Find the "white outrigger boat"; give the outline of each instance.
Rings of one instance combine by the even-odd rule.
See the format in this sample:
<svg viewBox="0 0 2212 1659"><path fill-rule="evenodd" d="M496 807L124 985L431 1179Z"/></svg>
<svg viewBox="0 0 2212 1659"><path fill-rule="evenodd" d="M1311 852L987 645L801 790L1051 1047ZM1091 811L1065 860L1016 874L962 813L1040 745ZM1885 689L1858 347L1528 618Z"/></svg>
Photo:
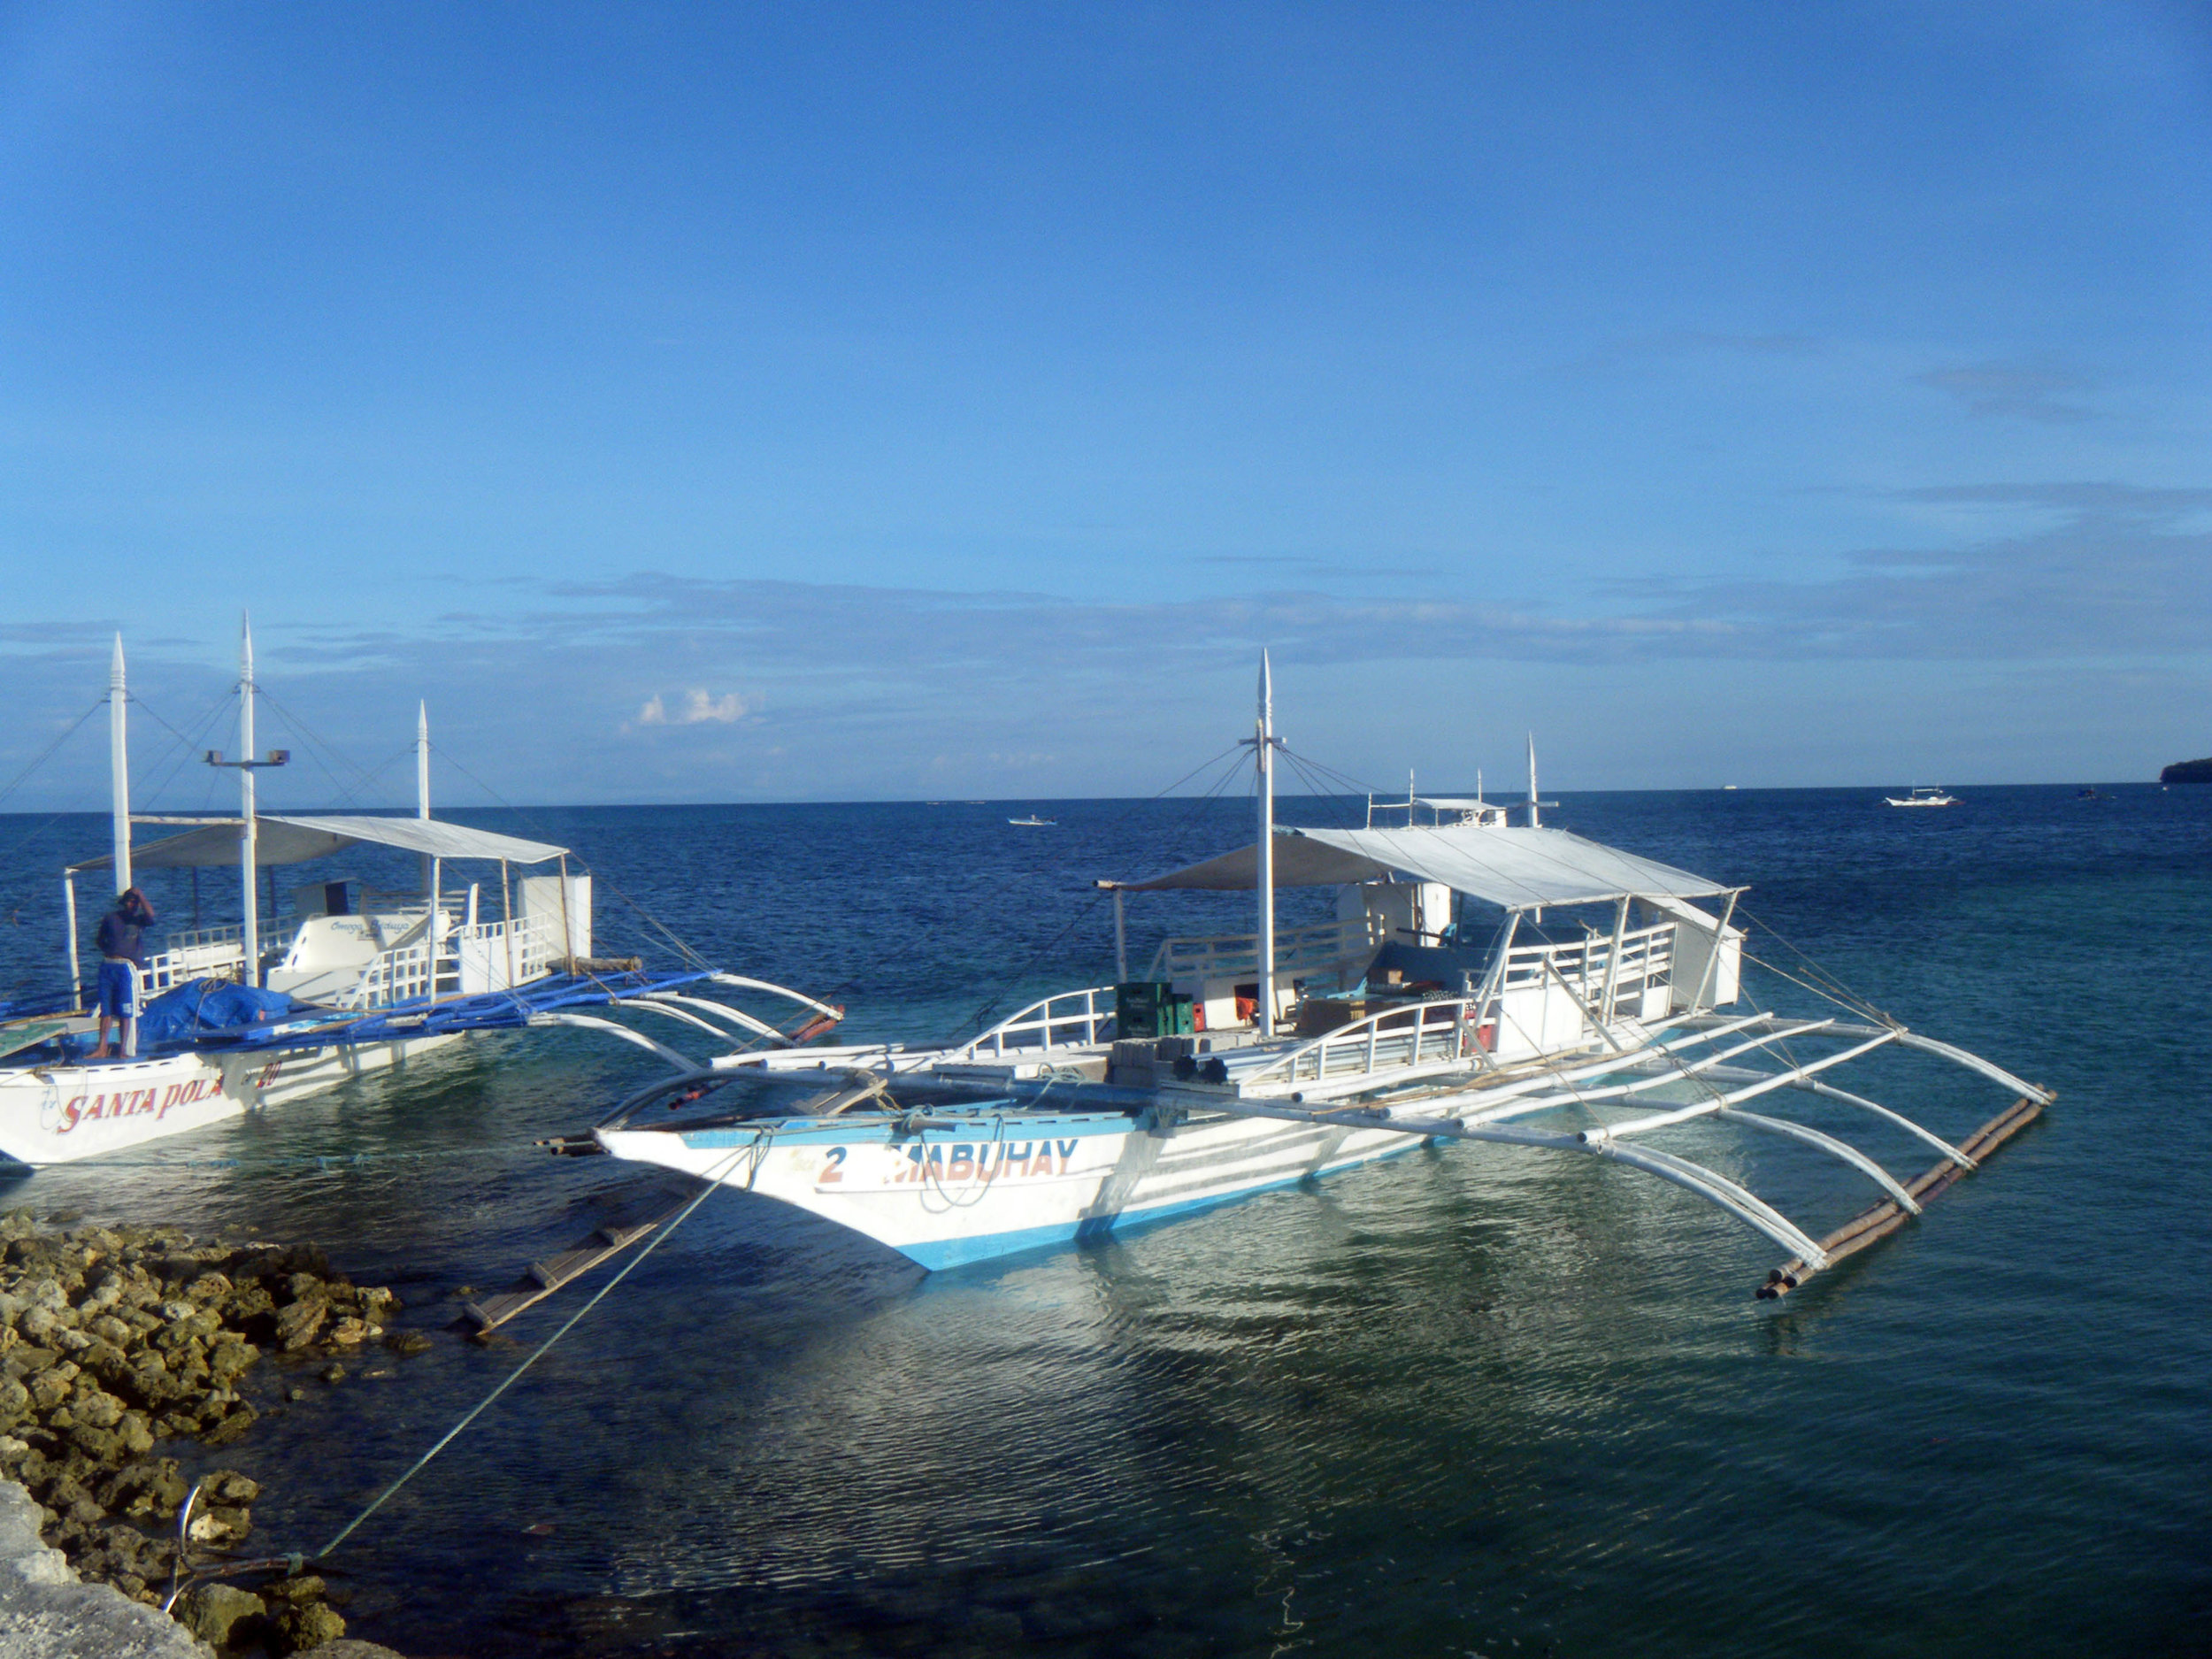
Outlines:
<svg viewBox="0 0 2212 1659"><path fill-rule="evenodd" d="M1901 808L1927 808L1947 807L1960 804L1960 800L1940 787L1914 787L1909 790L1908 795L1902 798L1885 796L1886 805Z"/></svg>
<svg viewBox="0 0 2212 1659"><path fill-rule="evenodd" d="M110 683L113 850L71 865L64 873L70 984L64 995L0 1002L0 1158L24 1165L56 1164L110 1153L291 1101L482 1032L561 1024L601 1031L680 1063L681 1056L626 1025L575 1010L610 1006L649 1012L738 1041L795 1046L835 1025L843 1010L784 987L692 964L678 972L648 972L639 958L592 956L592 876L569 869L567 849L432 818L426 712L418 716L416 817L268 814L257 810L255 772L287 763L285 750L257 755L250 633L242 638L239 759L206 758L241 774L240 813L215 819L134 815L129 803L123 645L116 640ZM114 889L128 889L138 872L236 866L243 918L237 925L170 931L138 972L141 1015L116 1057L94 1060L79 949L77 876L112 871ZM402 849L419 858L419 893L377 893L349 879L295 887L290 918L278 918L273 868L322 859L356 845ZM795 1028L787 1031L703 991L710 987L797 1004ZM448 886L445 866L458 862L496 867L495 881ZM181 829L151 843L133 845L139 822ZM260 874L271 872L265 919Z"/></svg>
<svg viewBox="0 0 2212 1659"><path fill-rule="evenodd" d="M778 1201L867 1235L934 1270L1172 1217L1439 1141L1466 1141L1596 1156L1666 1180L1716 1205L1789 1253L1760 1291L1775 1296L1890 1232L2042 1110L2055 1096L1985 1060L1848 1003L1834 1017L1793 1018L1739 1008L1745 933L1732 922L1740 888L1541 826L1532 771L1525 823L1506 824L1488 802L1408 796L1405 825L1347 829L1279 829L1273 824L1271 697L1263 658L1256 732L1260 834L1255 844L1149 879L1098 883L1114 896L1118 982L1048 997L956 1048L923 1051L887 1045L725 1057L649 1085L560 1151L604 1151ZM1872 1208L1818 1240L1729 1176L1653 1143L1669 1129L1712 1120L1790 1140L1832 1157L1879 1191ZM1958 1145L1832 1080L1837 1067L1885 1048L1913 1050L1966 1067L2011 1094L2013 1104ZM1125 895L1177 890L1255 892L1258 927L1249 935L1166 940L1141 980L1127 972ZM1940 1159L1924 1176L1902 1181L1852 1144L1771 1110L1785 1094L1827 1102L1918 1139ZM1334 887L1333 922L1277 929L1276 888Z"/></svg>

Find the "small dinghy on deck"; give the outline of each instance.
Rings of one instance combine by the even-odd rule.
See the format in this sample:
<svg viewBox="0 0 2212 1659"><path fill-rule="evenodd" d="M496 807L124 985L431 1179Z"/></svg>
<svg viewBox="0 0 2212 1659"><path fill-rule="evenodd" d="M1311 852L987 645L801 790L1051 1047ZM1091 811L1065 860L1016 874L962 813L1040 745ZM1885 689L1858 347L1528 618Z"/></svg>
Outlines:
<svg viewBox="0 0 2212 1659"><path fill-rule="evenodd" d="M1760 1292L1778 1295L1894 1229L2039 1113L2054 1096L1986 1061L1846 1002L1833 1014L1793 1017L1742 1008L1745 932L1734 923L1740 888L1540 824L1532 778L1524 825L1482 814L1365 829L1275 829L1271 797L1273 738L1264 663L1256 733L1261 835L1254 844L1151 879L1098 883L1114 895L1119 981L1048 998L949 1049L850 1047L725 1057L641 1089L568 1151L599 1149L792 1205L873 1238L929 1269L945 1268L1173 1217L1431 1144L1463 1141L1601 1158L1693 1194L1765 1236L1788 1255ZM1876 1190L1873 1208L1820 1238L1733 1179L1660 1143L1672 1130L1712 1123L1811 1148ZM1884 1049L1912 1052L1973 1071L2012 1097L2007 1110L1956 1144L1832 1080L1842 1067ZM1141 980L1127 974L1125 895L1179 890L1256 892L1260 924L1252 934L1167 940ZM1918 1140L1941 1160L1924 1176L1903 1181L1849 1141L1776 1111L1782 1099L1817 1100ZM1334 923L1277 930L1274 894L1285 887L1335 888Z"/></svg>

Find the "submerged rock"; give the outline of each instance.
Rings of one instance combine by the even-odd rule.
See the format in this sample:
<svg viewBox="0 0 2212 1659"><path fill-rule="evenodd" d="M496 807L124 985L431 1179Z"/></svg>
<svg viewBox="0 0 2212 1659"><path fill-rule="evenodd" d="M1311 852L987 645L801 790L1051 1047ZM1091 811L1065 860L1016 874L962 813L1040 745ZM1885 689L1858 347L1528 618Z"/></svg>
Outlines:
<svg viewBox="0 0 2212 1659"><path fill-rule="evenodd" d="M223 1445L248 1433L260 1412L240 1391L255 1376L261 1402L287 1394L284 1381L256 1368L273 1349L285 1370L314 1363L334 1386L366 1343L380 1338L399 1353L422 1352L431 1342L418 1333L388 1333L386 1323L402 1304L388 1288L354 1286L317 1247L198 1243L177 1229L117 1227L49 1233L21 1210L0 1217L0 1476L22 1483L48 1542L62 1550L82 1578L157 1606L177 1563L176 1520L190 1486L175 1457L154 1455L165 1437ZM317 1578L299 1577L248 1589L213 1582L197 1583L178 1604L178 1618L205 1640L274 1656L340 1645L360 1659L389 1651L343 1640L344 1625ZM250 1536L259 1484L236 1469L215 1469L202 1477L189 1528L195 1563L205 1570L208 1548L234 1547Z"/></svg>

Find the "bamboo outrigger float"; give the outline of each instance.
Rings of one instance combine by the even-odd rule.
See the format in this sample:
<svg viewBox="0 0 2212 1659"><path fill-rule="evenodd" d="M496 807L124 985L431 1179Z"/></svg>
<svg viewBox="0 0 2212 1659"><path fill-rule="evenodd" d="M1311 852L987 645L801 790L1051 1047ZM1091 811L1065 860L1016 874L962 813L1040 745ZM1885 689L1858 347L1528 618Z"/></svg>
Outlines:
<svg viewBox="0 0 2212 1659"><path fill-rule="evenodd" d="M1800 1018L1741 1008L1744 931L1733 922L1741 889L1540 825L1532 770L1525 824L1504 824L1487 803L1409 801L1404 826L1283 830L1273 826L1271 698L1263 659L1255 749L1260 835L1253 845L1148 879L1099 883L1114 895L1118 981L1046 999L949 1049L856 1047L725 1056L646 1087L564 1151L602 1150L779 1200L872 1237L927 1268L944 1268L1174 1217L1421 1146L1464 1141L1598 1157L1693 1193L1789 1253L1759 1293L1778 1296L1899 1227L2051 1103L2053 1094L1988 1061L1838 998L1838 1015ZM1821 1239L1731 1177L1655 1142L1688 1125L1719 1123L1822 1153L1879 1192L1874 1209ZM1836 1087L1839 1068L1884 1049L1913 1052L1967 1069L2008 1092L2015 1104L1956 1146L1895 1109ZM1141 979L1128 974L1126 895L1175 890L1254 891L1259 926L1252 935L1165 941ZM1829 1129L1774 1113L1783 1096L1838 1108L1924 1143L1942 1162L1909 1183ZM1335 888L1334 924L1277 930L1274 893L1287 886Z"/></svg>

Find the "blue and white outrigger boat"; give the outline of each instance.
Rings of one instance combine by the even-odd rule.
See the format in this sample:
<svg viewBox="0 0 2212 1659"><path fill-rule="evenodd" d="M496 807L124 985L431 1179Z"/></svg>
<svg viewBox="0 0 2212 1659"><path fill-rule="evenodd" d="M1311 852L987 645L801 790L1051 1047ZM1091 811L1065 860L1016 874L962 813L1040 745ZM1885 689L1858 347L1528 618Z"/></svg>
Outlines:
<svg viewBox="0 0 2212 1659"><path fill-rule="evenodd" d="M418 715L416 816L266 814L257 808L256 772L289 758L256 749L254 670L250 631L242 637L239 758L206 757L241 776L241 809L234 817L189 818L131 812L122 644L117 638L109 681L113 849L64 872L69 985L63 994L0 1003L0 1160L35 1166L82 1160L275 1106L480 1033L558 1025L602 1032L681 1064L683 1056L619 1018L580 1010L618 1009L710 1032L718 1041L787 1048L833 1027L843 1010L795 991L690 961L674 971L649 971L641 958L593 956L591 874L569 868L569 849L432 818L427 714ZM110 875L118 892L143 871L232 868L240 873L241 922L168 931L138 972L142 1013L114 1057L94 1059L79 950L78 877ZM357 845L400 849L419 860L419 892L375 892L357 880L318 881L292 888L290 915L279 916L273 869L328 858ZM494 880L449 881L448 865L480 865ZM180 832L134 845L134 825L151 822ZM734 996L781 1011L787 1029L733 1003Z"/></svg>
<svg viewBox="0 0 2212 1659"><path fill-rule="evenodd" d="M1740 888L1541 825L1532 772L1525 823L1508 824L1488 802L1409 800L1403 826L1279 830L1273 822L1271 694L1263 658L1256 734L1259 832L1255 844L1148 879L1099 882L1115 899L1118 982L1047 998L956 1048L925 1051L885 1045L725 1056L641 1089L568 1151L598 1149L786 1203L864 1234L934 1270L1171 1218L1432 1143L1463 1141L1597 1156L1671 1183L1716 1205L1789 1253L1760 1291L1774 1296L1890 1232L2042 1110L2052 1093L1857 1004L1830 1017L1790 1018L1739 1008L1745 933L1733 921ZM1878 1190L1873 1207L1821 1239L1722 1172L1652 1143L1671 1128L1714 1120L1815 1148ZM2013 1095L2013 1104L1958 1145L1832 1080L1836 1068L1884 1048L1910 1049L1966 1067ZM1166 940L1141 980L1127 972L1125 896L1177 890L1254 892L1259 916L1252 934ZM1940 1161L1908 1182L1834 1134L1770 1111L1783 1096L1821 1099L1918 1140ZM1333 923L1278 930L1276 888L1334 887Z"/></svg>

